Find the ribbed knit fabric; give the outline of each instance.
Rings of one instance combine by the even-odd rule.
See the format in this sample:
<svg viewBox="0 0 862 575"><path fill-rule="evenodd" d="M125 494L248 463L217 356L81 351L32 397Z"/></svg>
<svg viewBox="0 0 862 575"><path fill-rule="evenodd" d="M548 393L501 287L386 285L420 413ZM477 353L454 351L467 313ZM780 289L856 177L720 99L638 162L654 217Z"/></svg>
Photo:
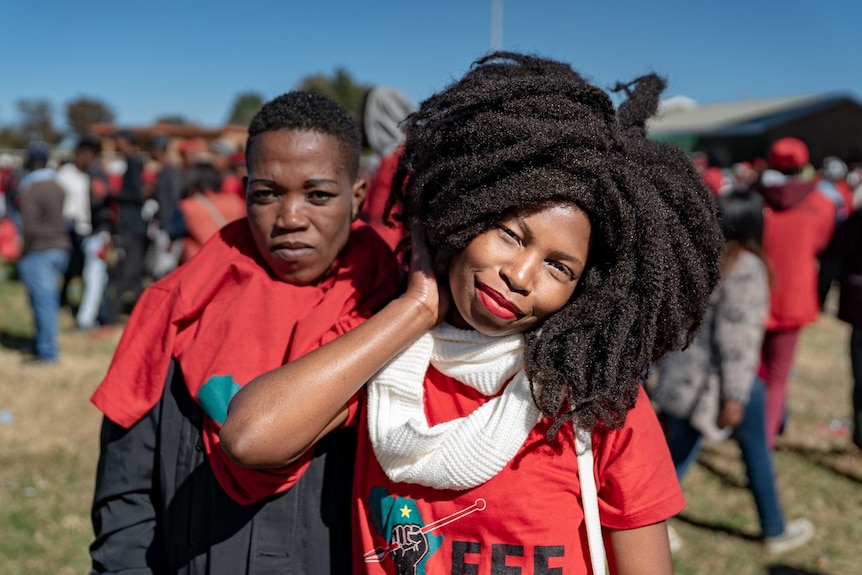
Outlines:
<svg viewBox="0 0 862 575"><path fill-rule="evenodd" d="M414 483L440 489L466 490L486 482L506 466L521 448L540 415L531 395L523 361L524 341L520 334L502 337L492 337L442 324L424 335L379 371L368 385L368 431L377 460L391 481ZM441 372L488 396L496 395L506 385L502 394L491 399L467 416L430 427L424 412L424 380L429 363Z"/></svg>

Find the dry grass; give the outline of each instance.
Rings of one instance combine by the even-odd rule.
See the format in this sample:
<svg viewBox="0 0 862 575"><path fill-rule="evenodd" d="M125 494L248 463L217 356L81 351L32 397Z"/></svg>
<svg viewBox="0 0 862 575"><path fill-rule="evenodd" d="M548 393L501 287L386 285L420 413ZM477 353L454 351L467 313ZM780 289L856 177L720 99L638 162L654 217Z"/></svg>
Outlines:
<svg viewBox="0 0 862 575"><path fill-rule="evenodd" d="M0 388L0 575L84 573L89 569L87 546L93 532L88 519L98 447L99 413L87 399L104 374L118 337L98 341L71 331L72 319L67 313L63 315L61 342L63 357L58 366L36 368L24 366L20 349L30 332L30 314L23 291L18 284L0 283Z"/></svg>
<svg viewBox="0 0 862 575"><path fill-rule="evenodd" d="M737 446L730 442L706 449L698 465L692 467L683 485L689 505L675 525L685 544L675 557L676 572L681 575L708 573L743 575L767 573L857 575L862 573L862 521L862 453L851 444L845 427L832 427L831 422L846 420L851 412L850 397L851 381L847 349L849 327L826 313L818 323L803 332L789 391L789 419L786 431L779 439L774 460L781 501L787 518L807 517L815 523L818 532L811 544L776 559L765 556L758 539L759 525L751 496L744 486L744 473Z"/></svg>
<svg viewBox="0 0 862 575"><path fill-rule="evenodd" d="M689 472L684 487L689 505L676 527L686 543L674 560L677 574L813 574L856 575L862 573L862 453L852 447L843 431L830 429L829 422L849 416L850 377L846 354L848 329L828 314L804 333L790 390L790 422L775 457L781 496L787 517L809 517L817 526L817 536L810 545L772 562L764 555L757 540L758 525L751 498L741 483L743 473L735 445L729 442L706 450L700 463ZM23 291L18 283L0 282L0 469L0 575L85 573L89 566L87 547L91 537L89 510L96 459L100 414L87 400L106 369L118 337L97 341L70 331L72 319L64 315L61 342L63 361L57 368L23 368L18 348L30 331L30 317Z"/></svg>

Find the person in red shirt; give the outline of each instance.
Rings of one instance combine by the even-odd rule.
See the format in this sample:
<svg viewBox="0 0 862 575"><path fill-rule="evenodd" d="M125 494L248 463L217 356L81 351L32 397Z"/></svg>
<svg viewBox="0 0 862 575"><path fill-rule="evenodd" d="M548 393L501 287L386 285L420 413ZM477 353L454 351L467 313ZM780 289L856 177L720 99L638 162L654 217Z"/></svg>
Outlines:
<svg viewBox="0 0 862 575"><path fill-rule="evenodd" d="M785 411L786 388L801 328L815 321L819 317L820 307L818 288L818 256L826 247L833 232L836 220L836 209L832 201L816 189L815 182L804 180L799 174L809 161L809 152L806 144L798 138L780 138L771 145L768 156L769 169L764 171L754 189L762 195L766 203L763 242L764 255L771 266L773 275L770 292L770 310L767 319L759 374L764 379L766 390L765 407L768 445L772 448L783 424Z"/></svg>
<svg viewBox="0 0 862 575"><path fill-rule="evenodd" d="M625 575L671 573L672 567L665 522L685 505L660 428L640 382L653 361L689 340L699 325L718 274L723 241L706 188L680 149L645 138L644 122L655 112L664 81L652 74L618 88L630 96L616 111L609 96L562 62L502 51L477 60L465 77L427 100L407 122L405 148L391 187L409 226L413 244L412 267L406 292L349 334L249 383L233 399L220 438L229 457L251 467L277 466L295 460L329 430L349 422L359 426L360 440L354 484L354 574L380 574L604 572L604 541L612 571ZM355 416L356 394L368 379L367 407Z"/></svg>
<svg viewBox="0 0 862 575"><path fill-rule="evenodd" d="M229 461L220 447L218 434L231 394L253 378L297 357L355 327L394 296L401 272L394 255L374 231L357 220L367 184L358 176L360 140L357 126L346 109L321 94L292 91L266 103L250 123L248 143L248 216L226 225L206 243L193 259L150 286L136 305L106 375L91 400L104 414L92 512L95 539L90 546L92 573L248 575L279 573L350 574L351 566L340 550L350 545L349 502L356 437L352 429L332 433L292 466L261 471L242 468Z"/></svg>

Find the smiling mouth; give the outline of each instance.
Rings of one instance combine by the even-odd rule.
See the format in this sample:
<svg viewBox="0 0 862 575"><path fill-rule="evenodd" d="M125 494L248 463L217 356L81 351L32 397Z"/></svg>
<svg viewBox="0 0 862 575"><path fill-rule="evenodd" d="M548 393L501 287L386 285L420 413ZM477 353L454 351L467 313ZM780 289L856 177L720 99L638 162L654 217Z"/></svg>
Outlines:
<svg viewBox="0 0 862 575"><path fill-rule="evenodd" d="M516 305L508 300L500 293L481 282L477 282L477 289L479 297L483 304L489 312L498 317L505 320L513 320L526 315Z"/></svg>

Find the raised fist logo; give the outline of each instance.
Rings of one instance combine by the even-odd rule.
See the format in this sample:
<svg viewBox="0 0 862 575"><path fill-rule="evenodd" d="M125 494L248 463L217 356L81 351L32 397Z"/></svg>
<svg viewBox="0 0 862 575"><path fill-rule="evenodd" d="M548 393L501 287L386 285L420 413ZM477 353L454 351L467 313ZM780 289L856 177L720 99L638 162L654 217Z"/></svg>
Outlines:
<svg viewBox="0 0 862 575"><path fill-rule="evenodd" d="M390 541L393 545L390 552L397 569L397 575L415 575L417 571L417 564L428 554L429 546L427 536L422 530L420 526L415 524L400 524L393 527Z"/></svg>

